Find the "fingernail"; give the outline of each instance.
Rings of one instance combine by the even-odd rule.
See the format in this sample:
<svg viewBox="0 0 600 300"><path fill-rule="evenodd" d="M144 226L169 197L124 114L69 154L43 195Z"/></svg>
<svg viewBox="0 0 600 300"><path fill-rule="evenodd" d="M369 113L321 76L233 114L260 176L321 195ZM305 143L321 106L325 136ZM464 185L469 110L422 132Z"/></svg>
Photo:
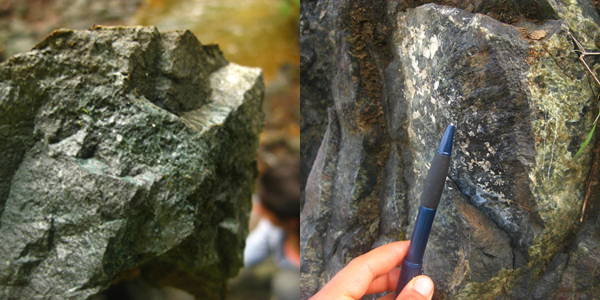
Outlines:
<svg viewBox="0 0 600 300"><path fill-rule="evenodd" d="M415 282L413 286L414 289L422 295L426 297L428 297L432 292L434 286L432 280L426 276L418 276L415 280Z"/></svg>

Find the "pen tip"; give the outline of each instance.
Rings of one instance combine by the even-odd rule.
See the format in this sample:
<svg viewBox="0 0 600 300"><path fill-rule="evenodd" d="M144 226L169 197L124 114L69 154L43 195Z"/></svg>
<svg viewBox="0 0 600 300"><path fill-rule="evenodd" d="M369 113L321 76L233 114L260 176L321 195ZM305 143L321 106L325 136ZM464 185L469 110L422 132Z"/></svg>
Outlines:
<svg viewBox="0 0 600 300"><path fill-rule="evenodd" d="M450 156L452 151L452 148L453 138L455 126L451 123L447 128L438 148L437 152L443 155Z"/></svg>

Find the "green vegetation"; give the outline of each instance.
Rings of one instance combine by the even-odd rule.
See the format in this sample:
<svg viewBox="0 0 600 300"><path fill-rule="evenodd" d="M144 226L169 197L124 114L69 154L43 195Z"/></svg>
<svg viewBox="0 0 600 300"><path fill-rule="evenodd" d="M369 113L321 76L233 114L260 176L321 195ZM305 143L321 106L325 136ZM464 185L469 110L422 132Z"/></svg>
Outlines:
<svg viewBox="0 0 600 300"><path fill-rule="evenodd" d="M298 9L300 5L300 0L282 0L280 4L279 11L281 15L285 16L289 16L294 10L298 10Z"/></svg>
<svg viewBox="0 0 600 300"><path fill-rule="evenodd" d="M599 113L595 120L593 124L594 124L592 129L589 133L586 139L574 157L574 159L581 153L583 149L587 146L591 139L595 130L597 123L598 119L600 116L600 111Z"/></svg>

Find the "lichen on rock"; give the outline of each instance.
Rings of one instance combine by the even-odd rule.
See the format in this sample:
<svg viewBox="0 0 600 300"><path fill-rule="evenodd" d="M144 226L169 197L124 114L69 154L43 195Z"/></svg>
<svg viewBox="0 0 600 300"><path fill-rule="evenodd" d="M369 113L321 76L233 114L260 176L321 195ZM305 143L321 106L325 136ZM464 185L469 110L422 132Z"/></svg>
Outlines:
<svg viewBox="0 0 600 300"><path fill-rule="evenodd" d="M62 29L54 32L28 52L16 55L0 65L0 238L0 299L86 299L106 288L124 273L138 272L150 284L177 286L202 299L222 299L226 292L225 280L235 275L242 265L242 253L256 172L256 151L263 124L262 101L264 90L261 70L228 63L215 45L201 45L189 31L160 32L154 27L95 27L88 30L77 31Z"/></svg>

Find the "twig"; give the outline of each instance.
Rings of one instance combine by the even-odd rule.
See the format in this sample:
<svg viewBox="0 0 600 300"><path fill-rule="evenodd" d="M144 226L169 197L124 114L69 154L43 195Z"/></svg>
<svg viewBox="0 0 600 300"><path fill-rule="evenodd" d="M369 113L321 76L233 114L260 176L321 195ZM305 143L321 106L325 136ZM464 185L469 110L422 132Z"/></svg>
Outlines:
<svg viewBox="0 0 600 300"><path fill-rule="evenodd" d="M581 52L579 56L579 60L583 63L586 68L597 84L600 86L600 82L585 60L584 61L584 57L587 55L600 55L600 52L587 52L577 39L573 36L571 32L569 32L569 34L576 44L577 48L579 48L579 50L574 50Z"/></svg>

